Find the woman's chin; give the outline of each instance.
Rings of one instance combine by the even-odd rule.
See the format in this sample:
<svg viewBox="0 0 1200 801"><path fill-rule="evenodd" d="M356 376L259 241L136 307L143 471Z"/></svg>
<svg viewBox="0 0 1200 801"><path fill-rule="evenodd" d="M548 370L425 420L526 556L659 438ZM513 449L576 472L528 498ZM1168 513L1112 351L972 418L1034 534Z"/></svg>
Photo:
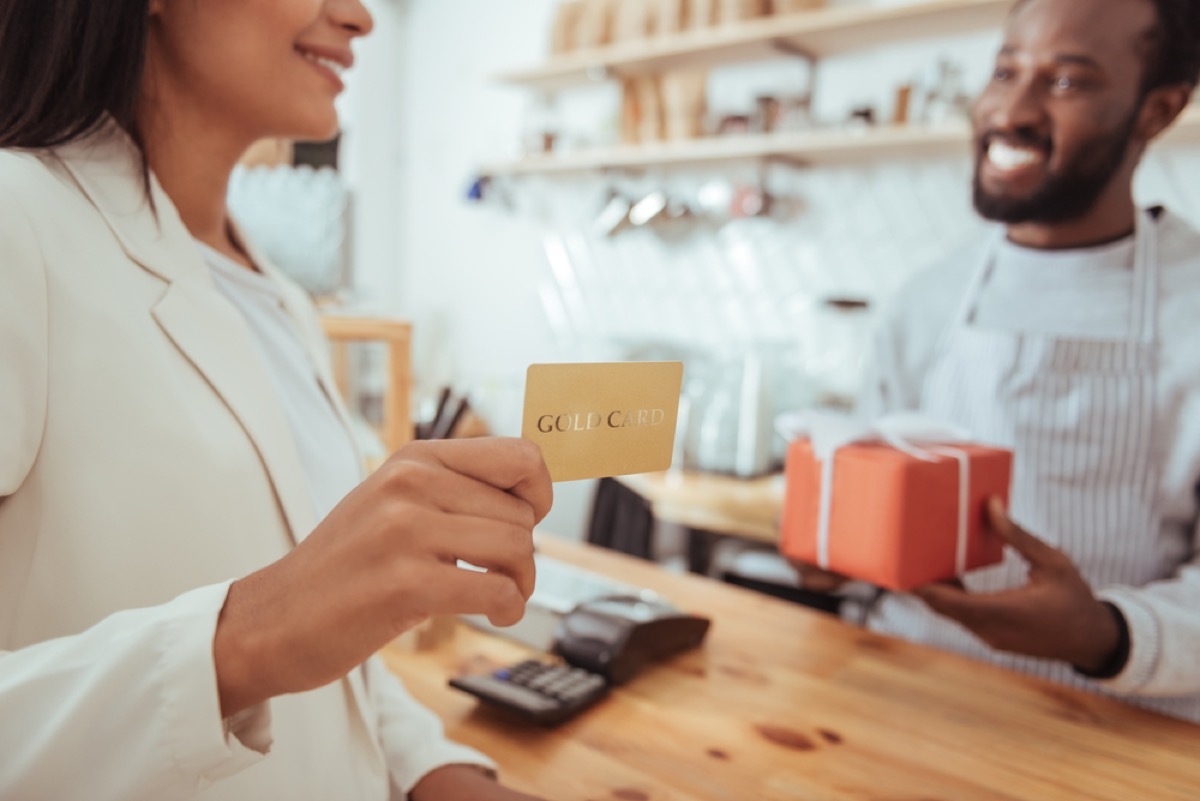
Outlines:
<svg viewBox="0 0 1200 801"><path fill-rule="evenodd" d="M294 141L317 142L326 142L337 136L340 130L338 116L335 110L331 109L327 113L315 114L303 119L292 120L292 125L280 126L281 133L276 136Z"/></svg>

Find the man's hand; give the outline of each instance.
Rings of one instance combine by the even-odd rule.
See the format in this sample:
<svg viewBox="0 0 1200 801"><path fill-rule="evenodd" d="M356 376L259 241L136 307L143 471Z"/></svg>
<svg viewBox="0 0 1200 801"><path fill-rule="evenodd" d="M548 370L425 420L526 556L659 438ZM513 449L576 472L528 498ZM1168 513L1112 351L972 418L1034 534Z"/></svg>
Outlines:
<svg viewBox="0 0 1200 801"><path fill-rule="evenodd" d="M409 443L356 488L289 555L233 584L218 622L214 650L222 714L227 716L274 696L312 689L339 679L400 633L434 615L484 614L496 625L510 625L522 619L525 603L534 590L533 528L550 510L553 488L538 446L523 440L493 438ZM459 559L487 570L478 572L456 567Z"/></svg>
<svg viewBox="0 0 1200 801"><path fill-rule="evenodd" d="M541 801L541 799L507 788L476 767L464 765L449 765L434 770L421 779L412 790L409 797L413 801Z"/></svg>
<svg viewBox="0 0 1200 801"><path fill-rule="evenodd" d="M1117 648L1120 634L1118 625L1109 611L1093 594L1090 587L1067 556L1016 525L1008 516L1002 502L993 497L987 506L991 527L1029 563L1028 583L1023 587L992 594L970 594L958 582L934 584L914 591L932 610L962 624L990 646L998 650L1064 661L1087 671L1094 671L1106 664Z"/></svg>

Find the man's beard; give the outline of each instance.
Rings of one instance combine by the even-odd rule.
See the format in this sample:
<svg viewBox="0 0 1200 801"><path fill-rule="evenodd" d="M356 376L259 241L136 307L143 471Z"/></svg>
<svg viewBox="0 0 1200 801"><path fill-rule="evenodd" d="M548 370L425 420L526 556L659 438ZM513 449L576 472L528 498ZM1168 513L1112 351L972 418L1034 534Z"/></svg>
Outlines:
<svg viewBox="0 0 1200 801"><path fill-rule="evenodd" d="M987 135L979 144L973 183L973 198L976 211L986 219L1007 224L1028 223L1058 223L1078 219L1090 211L1125 159L1137 120L1137 108L1124 121L1109 133L1099 136L1078 148L1078 156L1055 173L1051 173L1031 195L1015 197L989 193L982 185L980 171L983 161L987 156ZM1018 135L1009 140L1014 145L1044 145L1032 136Z"/></svg>

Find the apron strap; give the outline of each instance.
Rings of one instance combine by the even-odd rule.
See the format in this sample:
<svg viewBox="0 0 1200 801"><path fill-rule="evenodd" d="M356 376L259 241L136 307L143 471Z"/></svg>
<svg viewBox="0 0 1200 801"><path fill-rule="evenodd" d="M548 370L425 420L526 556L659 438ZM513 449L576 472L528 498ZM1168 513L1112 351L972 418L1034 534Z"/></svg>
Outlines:
<svg viewBox="0 0 1200 801"><path fill-rule="evenodd" d="M951 323L948 327L947 333L968 324L973 320L976 308L976 302L983 286L985 285L989 278L995 263L995 254L1005 234L1003 227L996 229L988 239L984 247L979 263L974 269L971 280Z"/></svg>
<svg viewBox="0 0 1200 801"><path fill-rule="evenodd" d="M1160 273L1158 240L1159 234L1159 221L1163 213L1161 205L1148 209L1144 216L1140 215L1135 226L1135 250L1130 335L1143 344L1152 345L1157 341L1157 327Z"/></svg>

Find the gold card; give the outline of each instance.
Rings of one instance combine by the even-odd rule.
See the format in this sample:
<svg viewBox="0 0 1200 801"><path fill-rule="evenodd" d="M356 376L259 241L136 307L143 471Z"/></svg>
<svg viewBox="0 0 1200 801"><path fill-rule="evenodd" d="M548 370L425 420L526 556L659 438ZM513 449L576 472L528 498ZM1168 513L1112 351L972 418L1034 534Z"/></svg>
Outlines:
<svg viewBox="0 0 1200 801"><path fill-rule="evenodd" d="M527 369L522 436L539 444L553 481L568 481L665 470L671 465L682 378L682 362L630 362L612 363L536 364Z"/></svg>

